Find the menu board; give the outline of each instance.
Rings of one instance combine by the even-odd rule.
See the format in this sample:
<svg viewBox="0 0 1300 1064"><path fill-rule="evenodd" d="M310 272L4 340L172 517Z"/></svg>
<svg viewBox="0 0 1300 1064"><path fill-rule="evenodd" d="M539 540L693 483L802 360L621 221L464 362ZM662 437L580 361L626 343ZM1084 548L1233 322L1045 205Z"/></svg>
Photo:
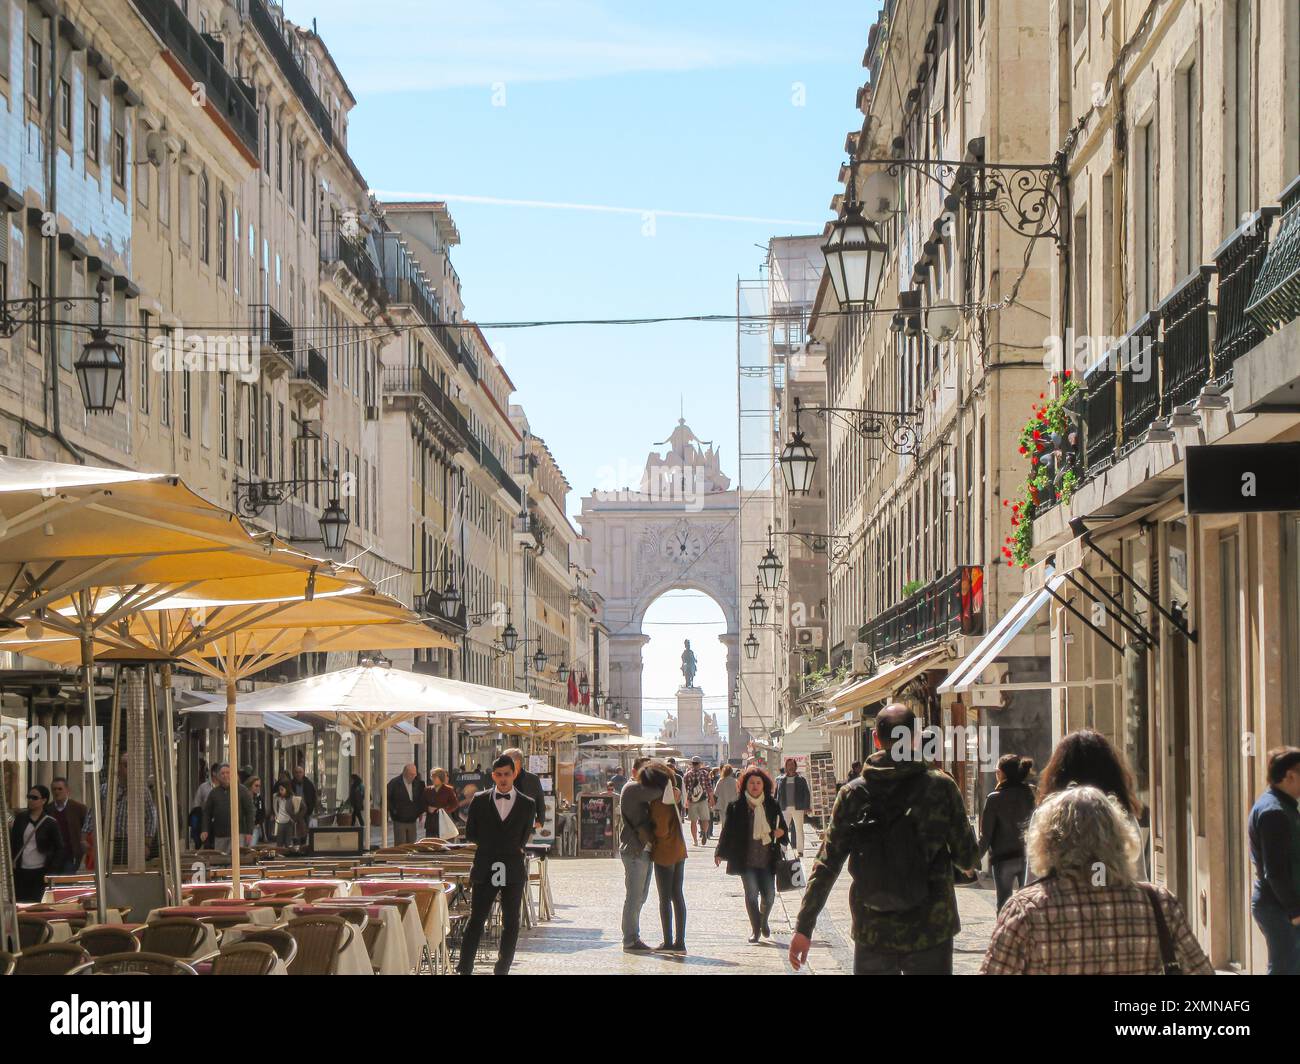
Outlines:
<svg viewBox="0 0 1300 1064"><path fill-rule="evenodd" d="M611 855L615 852L617 844L616 830L617 804L616 796L609 794L579 794L578 799L578 855Z"/></svg>
<svg viewBox="0 0 1300 1064"><path fill-rule="evenodd" d="M556 799L553 786L553 777L548 773L539 776L542 787L544 802L543 825L542 829L534 831L529 841L528 845L532 847L551 847L555 841L556 823Z"/></svg>
<svg viewBox="0 0 1300 1064"><path fill-rule="evenodd" d="M810 785L813 816L823 818L824 824L831 813L837 792L832 755L829 751L811 753L808 758L808 769L807 773Z"/></svg>
<svg viewBox="0 0 1300 1064"><path fill-rule="evenodd" d="M457 815L460 821L464 821L467 816L470 803L478 791L494 786L492 778L489 773L470 771L454 771L452 775L452 786L456 792L459 805Z"/></svg>

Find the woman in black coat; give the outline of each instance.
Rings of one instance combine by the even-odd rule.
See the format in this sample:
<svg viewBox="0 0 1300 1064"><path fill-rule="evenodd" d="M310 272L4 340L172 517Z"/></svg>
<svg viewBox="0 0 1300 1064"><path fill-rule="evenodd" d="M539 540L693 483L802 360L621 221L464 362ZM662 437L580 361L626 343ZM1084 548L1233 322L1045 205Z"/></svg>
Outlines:
<svg viewBox="0 0 1300 1064"><path fill-rule="evenodd" d="M715 855L715 866L727 861L727 874L742 876L745 902L751 925L750 943L757 943L761 934L765 938L771 936L768 920L775 896L775 869L781 839L788 837L788 828L773 794L774 786L770 776L761 768L754 766L742 773L739 783L739 795L730 805L720 833Z"/></svg>
<svg viewBox="0 0 1300 1064"><path fill-rule="evenodd" d="M1033 765L1032 759L1009 753L1000 758L996 771L997 787L987 796L981 818L980 839L980 855L989 852L996 890L997 908L999 912L1015 890L1026 885L1026 857L1024 843L1024 829L1035 808L1035 794L1025 781Z"/></svg>
<svg viewBox="0 0 1300 1064"><path fill-rule="evenodd" d="M57 873L62 865L63 841L57 821L46 813L50 798L50 791L43 785L35 784L28 789L28 809L16 815L10 833L10 846L13 857L16 900L20 902L40 902L43 896L46 872Z"/></svg>

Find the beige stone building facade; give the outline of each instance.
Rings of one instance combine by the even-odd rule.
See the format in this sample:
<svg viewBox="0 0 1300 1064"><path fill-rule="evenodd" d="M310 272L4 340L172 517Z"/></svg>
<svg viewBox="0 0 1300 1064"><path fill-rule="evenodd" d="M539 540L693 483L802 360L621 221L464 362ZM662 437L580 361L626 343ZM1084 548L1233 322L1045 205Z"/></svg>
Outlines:
<svg viewBox="0 0 1300 1064"><path fill-rule="evenodd" d="M845 679L820 694L840 779L867 754L873 712L885 699L904 698L932 724L995 724L1004 748L1044 758L1049 745L1045 692L1019 689L980 702L937 692L944 673L977 641L987 617L996 617L1019 595L1021 580L1000 555L1009 515L1002 505L1020 471L1017 453L1019 430L1046 381L1040 358L1060 226L1052 210L1060 195L1047 121L1050 109L1048 8L1036 2L887 2L870 32L864 62L869 78L859 94L863 125L849 134L840 179L847 186L831 203L837 215L844 211L850 178L885 247L882 279L870 309L841 310L829 281L824 279L809 324L810 336L824 347L827 404L825 462L828 528L846 548L830 570L828 636L829 666ZM1009 650L1011 679L1034 679L1047 668L1042 646L1028 635ZM993 777L958 760L951 765L973 808ZM1011 192L1027 181L1047 205L1044 216L1026 219ZM952 321L946 333L932 326L932 316Z"/></svg>
<svg viewBox="0 0 1300 1064"><path fill-rule="evenodd" d="M1272 0L1187 0L1150 4L1090 2L1052 4L1053 141L1067 151L1073 215L1069 270L1054 273L1052 332L1078 341L1066 347L1082 388L1070 405L1078 436L1060 466L1074 478L1068 497L1037 508L1026 592L1053 578L1081 616L1050 600L1053 730L1096 727L1123 749L1138 779L1153 875L1178 895L1216 968L1263 972L1264 943L1251 918L1246 815L1264 787L1267 750L1300 741L1300 627L1300 515L1266 488L1210 513L1197 499L1256 475L1264 485L1294 480L1294 460L1276 445L1300 439L1295 399L1300 373L1296 256L1300 220L1300 9ZM1259 450L1228 452L1229 445L1265 445ZM1206 475L1201 461L1229 462Z"/></svg>

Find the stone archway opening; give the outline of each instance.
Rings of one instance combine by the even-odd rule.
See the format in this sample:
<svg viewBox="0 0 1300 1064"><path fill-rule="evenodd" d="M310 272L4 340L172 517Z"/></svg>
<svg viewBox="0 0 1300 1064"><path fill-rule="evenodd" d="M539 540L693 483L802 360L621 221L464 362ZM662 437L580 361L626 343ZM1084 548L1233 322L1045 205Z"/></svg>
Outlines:
<svg viewBox="0 0 1300 1064"><path fill-rule="evenodd" d="M644 732L677 746L673 739L709 735L727 739L729 695L728 622L726 612L711 594L695 588L684 587L665 590L648 605L641 617L641 632L648 640L642 649L642 725ZM681 659L687 639L697 662L694 684L700 693L701 712L697 718L692 700L683 709L678 706L678 691L685 685ZM720 747L715 756L724 754Z"/></svg>

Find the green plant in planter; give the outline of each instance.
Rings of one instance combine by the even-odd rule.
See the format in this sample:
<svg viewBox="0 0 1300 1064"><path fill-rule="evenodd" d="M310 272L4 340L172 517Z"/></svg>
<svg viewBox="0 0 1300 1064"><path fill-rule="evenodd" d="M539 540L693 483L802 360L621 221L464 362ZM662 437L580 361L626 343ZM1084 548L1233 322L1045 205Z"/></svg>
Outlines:
<svg viewBox="0 0 1300 1064"><path fill-rule="evenodd" d="M902 597L905 599L914 594L925 586L925 582L919 579L915 579L905 583L902 589Z"/></svg>

